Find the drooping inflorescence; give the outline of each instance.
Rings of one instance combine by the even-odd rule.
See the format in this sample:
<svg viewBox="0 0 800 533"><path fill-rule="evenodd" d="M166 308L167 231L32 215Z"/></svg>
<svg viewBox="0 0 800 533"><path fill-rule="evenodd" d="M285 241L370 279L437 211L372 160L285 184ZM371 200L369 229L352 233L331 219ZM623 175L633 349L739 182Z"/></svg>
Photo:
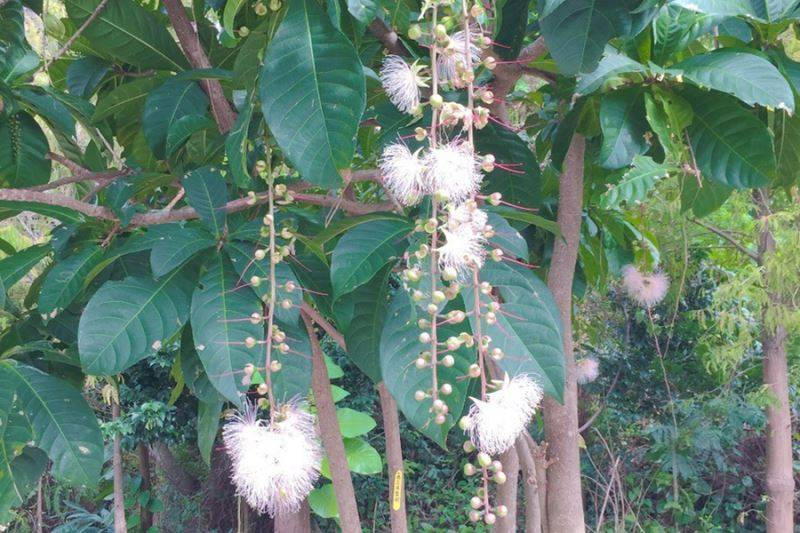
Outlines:
<svg viewBox="0 0 800 533"><path fill-rule="evenodd" d="M661 302L666 295L669 287L669 277L664 273L659 271L648 274L643 273L633 265L626 265L622 270L622 277L623 287L630 298L640 305L646 308L650 308Z"/></svg>

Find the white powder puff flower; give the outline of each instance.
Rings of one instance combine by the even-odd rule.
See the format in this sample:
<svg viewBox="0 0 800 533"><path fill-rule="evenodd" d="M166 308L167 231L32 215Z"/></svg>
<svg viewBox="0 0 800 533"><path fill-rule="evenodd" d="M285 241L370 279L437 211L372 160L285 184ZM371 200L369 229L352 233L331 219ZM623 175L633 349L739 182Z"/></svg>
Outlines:
<svg viewBox="0 0 800 533"><path fill-rule="evenodd" d="M387 146L384 150L379 163L384 185L397 200L404 205L415 205L426 191L423 179L424 173L424 164L417 152L412 153L402 142Z"/></svg>
<svg viewBox="0 0 800 533"><path fill-rule="evenodd" d="M481 171L481 162L475 155L469 144L457 140L429 150L424 159L425 169L425 183L429 188L429 192L437 192L447 197L450 202L461 203L477 192L483 177Z"/></svg>
<svg viewBox="0 0 800 533"><path fill-rule="evenodd" d="M478 450L493 456L503 453L511 447L530 421L543 398L543 390L529 375L517 375L512 379L506 374L500 389L487 395L487 401L472 398L473 403L465 420L466 430L470 439Z"/></svg>
<svg viewBox="0 0 800 533"><path fill-rule="evenodd" d="M599 375L599 362L594 358L589 357L587 358L582 358L576 361L575 373L577 382L582 385L595 381Z"/></svg>
<svg viewBox="0 0 800 533"><path fill-rule="evenodd" d="M462 30L452 35L446 48L439 53L437 57L437 67L440 85L452 84L456 88L462 88L465 86L464 82L461 78L460 74L466 67L466 35ZM477 40L480 36L480 32L478 28L470 28L470 42L469 47L472 59L473 66L480 62L480 49L477 45Z"/></svg>
<svg viewBox="0 0 800 533"><path fill-rule="evenodd" d="M380 80L391 102L401 111L409 114L413 114L419 111L420 99L420 87L428 87L427 83L420 73L423 67L416 63L409 65L402 57L395 55L388 55L384 61L380 73Z"/></svg>
<svg viewBox="0 0 800 533"><path fill-rule="evenodd" d="M662 301L668 291L669 285L669 279L667 275L662 272L656 272L649 274L644 274L632 265L626 265L622 270L623 278L622 276L623 287L630 298L642 306L648 308L652 307Z"/></svg>
<svg viewBox="0 0 800 533"><path fill-rule="evenodd" d="M277 513L294 513L313 488L320 471L322 452L316 433L314 417L292 402L281 406L274 422L270 424L257 418L257 407L248 404L243 413L234 416L223 429L223 440L232 462L231 473L232 480L237 489L237 494L244 497L249 505L261 513L266 512L273 516Z"/></svg>
<svg viewBox="0 0 800 533"><path fill-rule="evenodd" d="M463 225L452 231L443 228L445 242L438 249L439 265L442 270L454 271L459 281L467 281L473 267L482 268L486 253L485 246L486 240L482 233L476 231L469 225Z"/></svg>
<svg viewBox="0 0 800 533"><path fill-rule="evenodd" d="M468 224L477 232L483 232L486 228L488 217L487 213L479 209L475 201L471 200L456 206L451 203L448 207L448 228L455 229L461 225Z"/></svg>

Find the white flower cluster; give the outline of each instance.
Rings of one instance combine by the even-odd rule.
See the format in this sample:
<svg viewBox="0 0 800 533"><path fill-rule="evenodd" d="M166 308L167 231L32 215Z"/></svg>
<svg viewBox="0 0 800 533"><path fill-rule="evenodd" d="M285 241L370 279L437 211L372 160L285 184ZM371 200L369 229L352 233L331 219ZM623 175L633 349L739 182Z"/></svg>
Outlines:
<svg viewBox="0 0 800 533"><path fill-rule="evenodd" d="M231 477L239 495L245 498L249 505L261 513L266 512L273 516L277 513L294 513L313 488L319 475L322 455L313 416L294 403L288 403L281 406L275 420L271 423L257 419L257 406L248 404L242 413L233 416L223 429L223 438L227 452L232 462Z"/></svg>
<svg viewBox="0 0 800 533"><path fill-rule="evenodd" d="M400 111L410 114L417 114L420 109L420 87L428 87L426 78L421 74L422 68L417 62L410 65L402 58L396 55L388 55L384 61L380 73L380 80L390 100Z"/></svg>
<svg viewBox="0 0 800 533"><path fill-rule="evenodd" d="M516 376L511 380L507 373L500 389L487 395L487 401L472 398L473 403L464 421L469 438L478 450L493 456L504 452L511 447L530 421L543 397L543 390L530 376L522 374Z"/></svg>
<svg viewBox="0 0 800 533"><path fill-rule="evenodd" d="M468 201L456 207L450 207L447 225L443 230L445 241L439 248L439 264L441 269L446 271L450 270L455 272L458 279L465 282L474 265L481 269L487 252L485 246L487 241L485 234L487 227L487 214L478 208L474 201Z"/></svg>
<svg viewBox="0 0 800 533"><path fill-rule="evenodd" d="M634 265L626 265L622 270L623 277L622 278L624 288L629 297L645 308L649 308L661 302L666 295L669 287L669 279L667 275L662 272L656 272L649 274L642 273Z"/></svg>
<svg viewBox="0 0 800 533"><path fill-rule="evenodd" d="M465 31L459 31L451 37L447 46L437 57L437 68L440 85L452 84L456 88L463 88L465 84L461 76L466 66L466 53L467 45ZM477 64L480 60L480 49L476 43L481 34L478 28L472 28L470 31L470 39L469 48L471 55L472 63Z"/></svg>

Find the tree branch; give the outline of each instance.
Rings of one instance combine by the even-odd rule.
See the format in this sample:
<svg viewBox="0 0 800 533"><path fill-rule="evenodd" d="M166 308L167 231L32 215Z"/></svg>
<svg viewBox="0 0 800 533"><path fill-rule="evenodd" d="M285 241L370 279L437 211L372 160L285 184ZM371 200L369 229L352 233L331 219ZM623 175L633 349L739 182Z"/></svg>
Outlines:
<svg viewBox="0 0 800 533"><path fill-rule="evenodd" d="M102 0L95 8L91 14L77 30L51 58L44 63L42 69L46 71L49 67L71 48L74 43L92 22L99 16L106 6L109 0Z"/></svg>
<svg viewBox="0 0 800 533"><path fill-rule="evenodd" d="M70 170L72 175L49 183L29 188L28 190L35 191L45 191L54 189L69 184L87 181L96 181L100 184L107 184L120 177L132 175L134 171L127 167L120 170L114 170L102 172L93 172L61 155L50 152L45 157L61 164Z"/></svg>
<svg viewBox="0 0 800 533"><path fill-rule="evenodd" d="M369 25L369 30L383 45L391 54L402 56L407 56L410 55L400 41L396 32L387 25L384 21L379 18L375 18Z"/></svg>
<svg viewBox="0 0 800 533"><path fill-rule="evenodd" d="M727 232L712 225L697 219L689 219L694 223L710 231L723 239L733 246L739 251L754 261L758 262L759 260L758 254L754 251L749 249L735 239Z"/></svg>
<svg viewBox="0 0 800 533"><path fill-rule="evenodd" d="M177 36L184 54L195 69L206 69L212 66L201 44L198 36L187 16L184 8L180 0L164 0L164 6ZM226 133L231 129L236 120L236 114L225 97L220 82L216 80L202 80L201 84L208 96L210 101L213 115L221 133Z"/></svg>
<svg viewBox="0 0 800 533"><path fill-rule="evenodd" d="M508 111L505 99L513 89L520 77L525 73L527 68L525 64L537 59L546 53L547 48L544 38L540 36L531 44L521 51L516 61L512 62L503 62L493 51L489 54L499 61L493 72L494 80L492 87L495 97L494 101L490 106L490 111L503 123L509 123ZM528 73L543 77L541 71L528 71ZM544 79L552 82L552 78L548 77Z"/></svg>

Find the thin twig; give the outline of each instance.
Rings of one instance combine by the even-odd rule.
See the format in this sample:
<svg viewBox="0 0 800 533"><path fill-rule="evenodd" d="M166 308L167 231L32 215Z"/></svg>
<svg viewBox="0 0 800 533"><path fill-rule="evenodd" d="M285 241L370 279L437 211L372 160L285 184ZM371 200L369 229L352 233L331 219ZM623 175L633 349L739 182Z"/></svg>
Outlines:
<svg viewBox="0 0 800 533"><path fill-rule="evenodd" d="M51 58L46 61L41 69L46 70L65 53L70 49L75 42L92 22L99 16L108 3L108 0L102 0L90 15L78 29Z"/></svg>
<svg viewBox="0 0 800 533"><path fill-rule="evenodd" d="M708 230L722 238L742 253L751 259L757 262L759 260L757 253L749 249L745 246L737 241L727 232L703 221L698 219L689 219L694 223Z"/></svg>

